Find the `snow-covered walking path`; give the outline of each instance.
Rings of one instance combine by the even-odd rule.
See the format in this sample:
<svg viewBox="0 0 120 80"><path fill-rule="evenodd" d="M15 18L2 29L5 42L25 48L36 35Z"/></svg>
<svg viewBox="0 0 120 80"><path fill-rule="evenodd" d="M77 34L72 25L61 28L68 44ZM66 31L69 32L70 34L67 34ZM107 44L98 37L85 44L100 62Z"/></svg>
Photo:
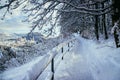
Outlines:
<svg viewBox="0 0 120 80"><path fill-rule="evenodd" d="M65 54L64 58L65 59L61 61L59 65L55 66L56 67L55 70L55 80L120 80L120 48L117 48L117 49L114 47L113 40L103 41L99 43L96 42L92 40L88 40L84 39L79 36L76 36L77 40L74 48L70 53ZM32 77L34 77L35 73L39 73L43 65L44 66L46 62L47 60L48 62L48 57L51 55L47 55L42 57L41 56L32 61L31 62L24 65L20 67L11 70L5 71L2 75L1 73L0 78L1 78L2 76L3 80L33 80ZM36 80L50 80L49 75L47 75L51 73L51 70L50 65L49 65L48 69L45 70L43 75L39 76L40 77ZM58 58L59 56L54 60L57 61L61 60L61 56L60 58ZM59 55L61 55L60 53Z"/></svg>
<svg viewBox="0 0 120 80"><path fill-rule="evenodd" d="M110 45L108 44L98 44L90 40L86 40L82 38L78 38L78 43L77 41L75 49L72 52L67 54L64 59L59 66L55 74L55 80L120 80L120 49L117 49L113 47L108 47L103 45Z"/></svg>

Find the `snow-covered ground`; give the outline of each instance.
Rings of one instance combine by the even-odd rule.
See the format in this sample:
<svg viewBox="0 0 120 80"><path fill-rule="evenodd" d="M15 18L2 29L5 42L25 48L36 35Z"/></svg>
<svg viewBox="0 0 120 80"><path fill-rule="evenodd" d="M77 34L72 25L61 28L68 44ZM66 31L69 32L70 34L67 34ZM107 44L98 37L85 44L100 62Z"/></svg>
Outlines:
<svg viewBox="0 0 120 80"><path fill-rule="evenodd" d="M97 42L90 40L86 40L82 38L78 37L77 36L78 40L76 46L73 52L69 54L67 54L65 59L59 66L59 67L56 72L55 76L55 80L120 80L120 48L115 48L114 41L115 40L110 40L112 39L105 41Z"/></svg>
<svg viewBox="0 0 120 80"><path fill-rule="evenodd" d="M77 35L76 38L77 40L74 49L69 53L68 53L64 56L64 60L62 60L55 71L55 80L120 80L120 57L120 48L115 48L114 41L115 40L111 39L106 41L96 42L98 41L88 40L84 39ZM24 70L28 69L32 69L34 68L30 68L32 64L32 67L35 63L39 63L36 61L39 61L39 57L34 63L34 61L27 64L27 67L18 67L18 69L21 69L17 72L19 73L20 71L20 74L24 72ZM2 74L3 77L9 77L9 73L11 77L12 75L12 73L16 72L15 68L14 70L9 70L12 72L7 71ZM25 78L28 80L33 80L30 78ZM27 73L28 73L31 75L28 70L28 72L24 75L28 75ZM46 79L41 79L41 78L37 80L44 80ZM35 72L39 69L35 69L37 70L32 73L37 73ZM45 62L45 59L44 61L41 62Z"/></svg>

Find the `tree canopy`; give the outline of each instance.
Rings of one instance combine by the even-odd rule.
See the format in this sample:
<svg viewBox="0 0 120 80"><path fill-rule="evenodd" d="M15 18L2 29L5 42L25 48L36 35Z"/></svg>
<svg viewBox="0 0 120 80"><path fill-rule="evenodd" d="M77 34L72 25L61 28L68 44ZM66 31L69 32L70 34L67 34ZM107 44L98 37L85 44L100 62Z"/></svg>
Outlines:
<svg viewBox="0 0 120 80"><path fill-rule="evenodd" d="M5 14L2 16L5 16L7 12L12 14L12 11L22 5L23 7L23 11L26 15L27 13L27 17L25 21L31 22L32 24L32 28L30 32L31 33L34 29L38 27L40 30L44 28L45 26L45 24L50 24L51 26L47 31L49 34L50 35L54 32L54 28L56 25L60 25L61 27L61 32L65 32L65 31L69 32L73 32L82 30L81 27L82 26L83 28L87 26L88 25L92 25L92 27L95 23L95 16L99 16L113 12L114 8L119 6L114 5L114 3L117 3L113 0L0 0L0 10L4 9L5 10L6 10ZM102 5L103 3L103 7ZM86 17L87 16L89 17Z"/></svg>

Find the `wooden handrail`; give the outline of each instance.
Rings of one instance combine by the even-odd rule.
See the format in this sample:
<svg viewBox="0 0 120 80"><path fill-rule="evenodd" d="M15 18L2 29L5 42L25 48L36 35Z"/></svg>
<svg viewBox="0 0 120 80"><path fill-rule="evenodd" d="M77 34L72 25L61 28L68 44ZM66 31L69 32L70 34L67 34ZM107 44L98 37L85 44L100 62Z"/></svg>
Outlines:
<svg viewBox="0 0 120 80"><path fill-rule="evenodd" d="M20 78L19 80L35 80L39 79L40 76L44 71L50 64L51 62L51 71L52 73L51 80L54 80L55 64L55 58L58 53L61 52L63 60L64 58L64 56L66 53L71 51L71 48L73 48L73 45L76 43L74 43L76 39L70 39L72 40L65 41L65 42L60 44L54 48L50 51L41 59L37 58L39 59L31 66L27 68L24 72L24 74L17 74L16 72L17 76L10 76L4 75L6 76L3 75L4 78L2 79L4 80L5 77L5 80L12 80L10 79L14 80L18 80L17 79ZM18 69L15 70L19 70L19 66ZM67 49L64 48L67 47ZM12 73L9 74L12 75ZM21 76L23 77L20 77Z"/></svg>
<svg viewBox="0 0 120 80"><path fill-rule="evenodd" d="M66 52L69 52L70 50L69 48L73 47L73 44L70 46L70 43L75 42L76 39L72 39L58 45L57 47L55 47L55 49L53 49L54 52L58 52L61 51L62 54L62 60L63 60L63 58ZM56 57L57 54L55 54L55 56L52 58L52 61L51 61L51 70L53 74L52 74L51 80L54 80L54 72L56 71L54 70L54 59ZM64 51L64 48L66 45L68 48L66 51ZM56 49L56 48L58 48Z"/></svg>

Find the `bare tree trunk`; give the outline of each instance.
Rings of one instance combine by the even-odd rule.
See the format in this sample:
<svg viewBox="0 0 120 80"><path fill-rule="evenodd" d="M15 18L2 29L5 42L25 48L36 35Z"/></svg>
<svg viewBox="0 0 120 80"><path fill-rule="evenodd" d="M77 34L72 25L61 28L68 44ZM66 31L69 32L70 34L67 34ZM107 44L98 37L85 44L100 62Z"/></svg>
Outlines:
<svg viewBox="0 0 120 80"><path fill-rule="evenodd" d="M103 19L103 23L102 24L104 32L105 39L108 39L108 36L106 26L106 18L105 14L101 15L104 17L102 17ZM102 8L104 8L104 3L102 3Z"/></svg>
<svg viewBox="0 0 120 80"><path fill-rule="evenodd" d="M95 15L95 31L96 39L99 40L99 36L98 29L98 17L99 16ZM98 4L96 4L95 6L96 10L98 8Z"/></svg>

